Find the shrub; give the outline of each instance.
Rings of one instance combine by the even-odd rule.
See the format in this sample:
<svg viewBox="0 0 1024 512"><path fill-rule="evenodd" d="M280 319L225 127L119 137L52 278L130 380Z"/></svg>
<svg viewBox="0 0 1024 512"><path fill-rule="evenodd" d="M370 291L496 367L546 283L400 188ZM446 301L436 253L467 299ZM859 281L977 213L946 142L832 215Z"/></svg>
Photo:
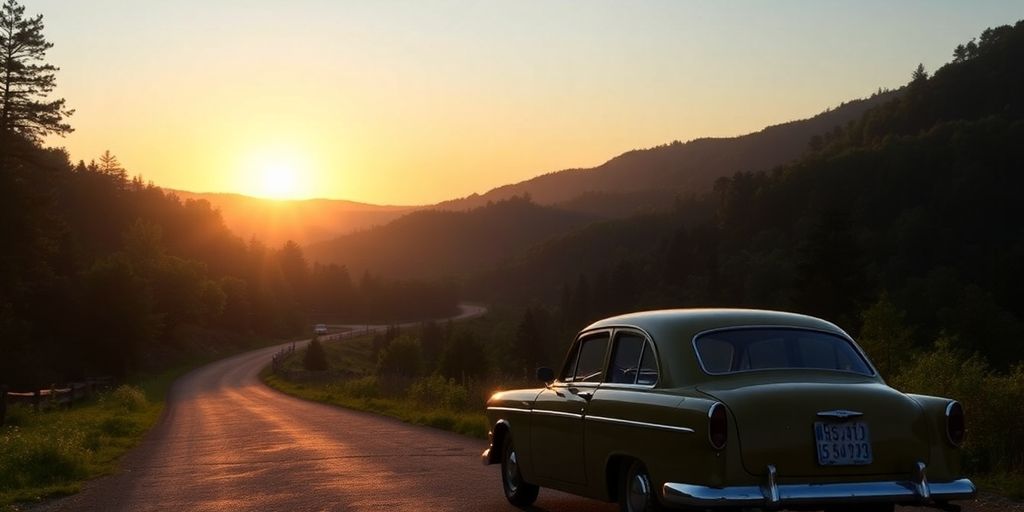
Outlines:
<svg viewBox="0 0 1024 512"><path fill-rule="evenodd" d="M960 401L964 407L967 417L968 435L964 445L966 466L972 471L1019 471L1024 469L1024 366L1017 366L1008 374L993 373L985 361L976 354L968 357L953 351L951 340L944 338L939 340L931 351L924 353L905 367L903 372L892 380L892 384L903 391L951 398Z"/></svg>
<svg viewBox="0 0 1024 512"><path fill-rule="evenodd" d="M303 361L303 365L306 370L315 371L324 371L329 369L326 353L318 338L314 337L307 347Z"/></svg>
<svg viewBox="0 0 1024 512"><path fill-rule="evenodd" d="M380 375L402 376L411 378L418 375L422 366L422 353L419 341L407 336L400 336L388 344L380 353L377 370Z"/></svg>
<svg viewBox="0 0 1024 512"><path fill-rule="evenodd" d="M415 381L410 388L409 394L416 401L449 409L456 410L465 408L468 402L469 391L452 379L446 379L437 373L429 377Z"/></svg>
<svg viewBox="0 0 1024 512"><path fill-rule="evenodd" d="M109 403L115 407L119 407L127 411L138 411L147 407L148 402L144 391L138 387L127 385L121 385L111 393Z"/></svg>
<svg viewBox="0 0 1024 512"><path fill-rule="evenodd" d="M373 376L369 376L347 381L340 383L341 391L345 395L363 399L370 399L379 397L380 393L377 378Z"/></svg>

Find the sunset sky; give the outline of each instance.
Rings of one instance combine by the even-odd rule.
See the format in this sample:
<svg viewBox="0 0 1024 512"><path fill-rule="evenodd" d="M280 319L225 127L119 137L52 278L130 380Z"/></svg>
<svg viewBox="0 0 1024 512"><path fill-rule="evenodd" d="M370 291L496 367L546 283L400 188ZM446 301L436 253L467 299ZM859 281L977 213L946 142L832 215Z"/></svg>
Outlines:
<svg viewBox="0 0 1024 512"><path fill-rule="evenodd" d="M626 150L699 137L740 135L788 120L808 117L841 102L905 84L919 62L930 72L950 60L952 48L988 28L1024 19L1024 1L762 1L740 2L652 1L516 1L512 2L276 0L179 0L171 3L130 0L25 0L28 14L43 13L52 63L60 67L57 94L78 112L70 119L77 132L48 142L68 149L73 160L90 160L109 148L131 172L165 187L276 196L341 198L383 204L424 204L461 196L564 168L594 166Z"/></svg>

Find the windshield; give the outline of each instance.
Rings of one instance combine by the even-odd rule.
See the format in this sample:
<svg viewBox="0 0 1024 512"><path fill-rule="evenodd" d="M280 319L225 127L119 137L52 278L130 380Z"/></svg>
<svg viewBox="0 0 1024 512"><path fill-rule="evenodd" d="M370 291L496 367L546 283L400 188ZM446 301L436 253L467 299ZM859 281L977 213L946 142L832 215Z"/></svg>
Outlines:
<svg viewBox="0 0 1024 512"><path fill-rule="evenodd" d="M710 332L699 335L693 342L702 367L708 374L725 374L745 371L775 369L816 369L846 371L869 375L874 374L868 363L850 341L840 336L824 332L794 328L740 328Z"/></svg>

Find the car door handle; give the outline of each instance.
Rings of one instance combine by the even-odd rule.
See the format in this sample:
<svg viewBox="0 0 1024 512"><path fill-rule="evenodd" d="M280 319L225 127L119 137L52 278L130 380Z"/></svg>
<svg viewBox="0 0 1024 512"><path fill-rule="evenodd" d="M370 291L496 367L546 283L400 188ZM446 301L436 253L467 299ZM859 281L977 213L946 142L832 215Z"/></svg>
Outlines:
<svg viewBox="0 0 1024 512"><path fill-rule="evenodd" d="M593 394L594 393L590 392L580 392L576 395L588 401L592 400Z"/></svg>

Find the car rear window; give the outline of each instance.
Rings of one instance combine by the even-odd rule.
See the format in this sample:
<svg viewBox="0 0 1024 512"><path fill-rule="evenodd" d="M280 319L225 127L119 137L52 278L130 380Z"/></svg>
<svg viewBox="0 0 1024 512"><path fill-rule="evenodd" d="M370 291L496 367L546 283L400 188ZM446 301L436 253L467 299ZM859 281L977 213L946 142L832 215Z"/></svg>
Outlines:
<svg viewBox="0 0 1024 512"><path fill-rule="evenodd" d="M846 371L869 375L874 374L868 363L850 341L840 336L824 332L794 328L742 328L715 331L699 335L693 342L703 369L710 374L724 374L746 371L772 369L816 369Z"/></svg>

